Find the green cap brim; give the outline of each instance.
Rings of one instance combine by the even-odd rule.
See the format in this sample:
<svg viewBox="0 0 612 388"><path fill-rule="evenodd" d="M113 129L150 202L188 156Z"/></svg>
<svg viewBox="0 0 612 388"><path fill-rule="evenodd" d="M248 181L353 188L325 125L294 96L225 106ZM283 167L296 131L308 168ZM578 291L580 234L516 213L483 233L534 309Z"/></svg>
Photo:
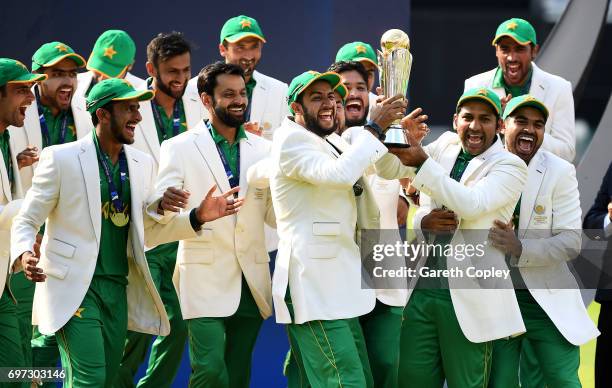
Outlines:
<svg viewBox="0 0 612 388"><path fill-rule="evenodd" d="M122 76L126 72L129 65L121 66L110 64L92 55L87 62L87 66L86 67L88 70L97 72L109 78L117 78Z"/></svg>
<svg viewBox="0 0 612 388"><path fill-rule="evenodd" d="M46 74L27 73L23 75L7 82L7 84L12 83L24 83L39 82L43 81L48 78Z"/></svg>
<svg viewBox="0 0 612 388"><path fill-rule="evenodd" d="M112 98L112 101L121 101L125 100L136 99L139 101L145 101L153 99L154 95L155 95L154 91L150 90L136 90L122 95L118 97Z"/></svg>
<svg viewBox="0 0 612 388"><path fill-rule="evenodd" d="M67 53L67 54L60 56L56 58L52 61L41 65L41 67L48 67L53 66L61 61L66 58L70 58L71 59L76 63L79 68L85 66L86 62L84 58L78 54L74 53Z"/></svg>
<svg viewBox="0 0 612 388"><path fill-rule="evenodd" d="M548 109L541 103L537 101L533 100L528 100L530 101L525 101L521 103L520 103L510 110L506 111L505 110L502 118L505 119L518 109L524 107L531 107L538 110L543 113L544 117L544 120L547 121L549 114Z"/></svg>
<svg viewBox="0 0 612 388"><path fill-rule="evenodd" d="M230 43L235 43L245 38L250 37L254 37L260 40L264 43L266 43L266 40L261 36L257 34L250 32L241 32L243 33L238 33L233 35L230 37L226 37L225 40Z"/></svg>
<svg viewBox="0 0 612 388"><path fill-rule="evenodd" d="M498 116L501 116L501 113L496 103L488 97L483 95L469 95L471 96L466 96L462 98L460 98L457 104L457 108L463 104L464 102L472 100L479 100L484 102L491 106Z"/></svg>
<svg viewBox="0 0 612 388"><path fill-rule="evenodd" d="M371 59L367 57L357 57L352 60L354 61L362 62L364 61L368 62L378 67L378 63L377 63Z"/></svg>
<svg viewBox="0 0 612 388"><path fill-rule="evenodd" d="M529 40L523 41L519 38L517 34L509 33L503 33L498 35L493 39L492 44L494 46L500 38L504 37L506 36L511 38L516 42L521 45L525 46L530 44L533 43Z"/></svg>
<svg viewBox="0 0 612 388"><path fill-rule="evenodd" d="M346 98L348 94L348 90L344 84L343 83L339 83L334 89L335 92L338 92L340 95L343 101L347 99Z"/></svg>
<svg viewBox="0 0 612 388"><path fill-rule="evenodd" d="M332 72L324 72L326 73L321 73L314 77L307 83L297 90L295 94L296 97L307 89L310 85L319 80L324 80L330 83L331 86L334 90L341 81L341 77L336 73Z"/></svg>

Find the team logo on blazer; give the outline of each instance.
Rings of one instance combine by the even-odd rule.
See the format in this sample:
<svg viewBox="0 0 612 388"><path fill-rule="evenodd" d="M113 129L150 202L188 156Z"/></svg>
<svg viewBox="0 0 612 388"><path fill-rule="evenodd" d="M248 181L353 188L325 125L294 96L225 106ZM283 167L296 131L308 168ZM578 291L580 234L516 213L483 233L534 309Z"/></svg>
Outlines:
<svg viewBox="0 0 612 388"><path fill-rule="evenodd" d="M536 205L534 208L535 213L538 214L544 214L545 210L546 210L544 206L542 205Z"/></svg>

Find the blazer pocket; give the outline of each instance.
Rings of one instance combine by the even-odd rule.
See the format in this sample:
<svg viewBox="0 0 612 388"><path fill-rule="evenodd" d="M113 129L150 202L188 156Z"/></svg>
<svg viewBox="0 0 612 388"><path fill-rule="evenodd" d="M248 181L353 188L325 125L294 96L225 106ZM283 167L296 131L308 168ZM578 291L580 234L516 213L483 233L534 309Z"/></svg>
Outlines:
<svg viewBox="0 0 612 388"><path fill-rule="evenodd" d="M76 248L74 245L65 242L54 238L48 242L46 249L51 252L66 258L73 258Z"/></svg>
<svg viewBox="0 0 612 388"><path fill-rule="evenodd" d="M51 261L52 260L47 260L41 263L41 267L44 273L48 275L56 278L62 280L64 279L68 272L69 268L67 265Z"/></svg>
<svg viewBox="0 0 612 388"><path fill-rule="evenodd" d="M337 244L326 243L324 244L308 244L308 253L310 258L315 259L332 259L338 257L339 247Z"/></svg>
<svg viewBox="0 0 612 388"><path fill-rule="evenodd" d="M183 256L181 264L213 264L214 260L213 248L200 248L190 247L183 250Z"/></svg>
<svg viewBox="0 0 612 388"><path fill-rule="evenodd" d="M336 236L340 234L340 222L313 222L313 235L320 236Z"/></svg>

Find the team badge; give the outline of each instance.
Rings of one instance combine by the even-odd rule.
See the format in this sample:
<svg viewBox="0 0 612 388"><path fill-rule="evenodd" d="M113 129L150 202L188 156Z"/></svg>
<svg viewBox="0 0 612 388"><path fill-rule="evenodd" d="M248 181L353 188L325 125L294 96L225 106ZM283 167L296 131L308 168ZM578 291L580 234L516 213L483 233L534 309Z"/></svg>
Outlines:
<svg viewBox="0 0 612 388"><path fill-rule="evenodd" d="M542 205L536 205L534 208L535 213L538 214L544 214L545 210L546 210L544 206Z"/></svg>

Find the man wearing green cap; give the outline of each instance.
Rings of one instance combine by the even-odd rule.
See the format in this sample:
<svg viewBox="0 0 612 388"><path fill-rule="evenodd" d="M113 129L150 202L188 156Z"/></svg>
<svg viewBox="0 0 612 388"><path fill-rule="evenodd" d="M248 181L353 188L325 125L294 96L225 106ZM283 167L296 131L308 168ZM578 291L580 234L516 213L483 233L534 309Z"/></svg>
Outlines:
<svg viewBox="0 0 612 388"><path fill-rule="evenodd" d="M31 331L24 332L19 320L16 301L9 287L9 255L10 229L13 218L18 212L22 202L23 195L16 156L7 130L8 126L22 127L24 122L26 109L34 100L34 96L31 90L32 85L45 79L46 75L30 73L26 67L16 60L5 58L0 58L0 292L2 292L0 299L0 346L3 350L0 355L0 366L5 367L13 366L18 367L23 367L31 365L24 354L24 348L22 338L27 338ZM29 340L27 346L29 348Z"/></svg>
<svg viewBox="0 0 612 388"><path fill-rule="evenodd" d="M482 387L487 385L491 363L492 340L522 333L525 329L502 252L486 244L486 232L496 220L509 221L526 180L527 168L521 159L505 151L498 135L501 123L501 101L492 90L485 88L468 89L459 99L453 121L454 132L446 132L425 148L426 153L411 165L419 168L411 184L421 192L420 205L414 218L414 228L420 241L434 246L409 259L415 264L415 276L409 275L409 301L405 310L401 336L399 386L442 387L446 379L449 386L466 387ZM477 269L499 270L489 281L471 275Z"/></svg>
<svg viewBox="0 0 612 388"><path fill-rule="evenodd" d="M109 79L95 85L88 96L87 107L96 126L89 136L61 147L49 147L43 150L33 183L12 226L11 243L11 257L17 269L22 268L27 278L38 283L34 298L33 319L42 334L56 334L66 374L65 384L76 387L91 386L112 386L121 359L127 329L165 336L169 331L168 319L146 263L144 247L201 234L201 224L235 212L235 204L230 205L225 197L212 197L212 192L195 208L163 224L156 223L151 215L143 214L147 199L154 191L154 167L150 157L126 145L133 143L135 127L140 120L139 101L153 98L153 91L137 91L124 79ZM39 255L32 252L36 234L46 219L47 227ZM159 210L162 214L167 209L162 206Z"/></svg>
<svg viewBox="0 0 612 388"><path fill-rule="evenodd" d="M335 62L348 61L356 61L361 63L365 68L367 72L367 86L369 93L369 104L370 108L374 107L378 96L372 92L375 82L378 69L378 63L377 54L370 44L358 41L344 44L338 51L336 55Z"/></svg>
<svg viewBox="0 0 612 388"><path fill-rule="evenodd" d="M507 150L520 157L528 166L527 183L510 222L496 220L489 234L490 242L508 256L520 309L527 331L521 336L494 341L493 362L489 387L519 387L519 361L524 343L528 339L543 375L543 385L554 387L581 387L577 369L580 363L579 346L596 337L599 332L589 317L584 305L577 283L568 267L567 262L575 258L581 248L581 213L577 180L574 165L541 148L545 134L545 125L549 112L543 103L530 95L524 95L510 99L503 112L505 142Z"/></svg>
<svg viewBox="0 0 612 388"><path fill-rule="evenodd" d="M160 33L147 46L147 70L150 76L146 83L148 89L155 91L154 100L140 102L142 120L136 128L134 147L153 157L156 173L160 158L160 146L162 142L179 134L196 125L201 115L202 103L196 96L185 94L187 83L191 77L191 46L181 33L174 32L166 34ZM139 381L138 386L170 387L180 365L187 337L187 328L182 318L179 303L172 281L176 260L178 241L167 244L159 245L146 253L151 272L168 314L171 326L170 335L156 338L152 346L146 375ZM151 338L144 334L129 331L119 377L115 385L128 387L133 386L133 379L148 350Z"/></svg>
<svg viewBox="0 0 612 388"><path fill-rule="evenodd" d="M159 196L167 190L173 190L177 196L178 208L192 205L191 198L196 198L216 182L222 191L234 188L245 201L245 205L235 217L227 217L205 225L202 237L184 240L179 243L173 280L180 304L180 310L187 324L191 367L190 387L249 387L252 353L263 320L272 314L271 287L269 260L264 241L264 223L275 226L273 209L269 189L254 188L247 183L247 174L251 165L268 156L270 151L269 141L244 130L244 125L248 101L242 67L218 61L203 68L198 77L198 90L210 118L190 130L162 143L157 188ZM183 197L185 192L190 193L189 197Z"/></svg>
<svg viewBox="0 0 612 388"><path fill-rule="evenodd" d="M546 72L538 67L533 61L537 54L539 49L534 28L528 21L518 18L513 18L500 23L492 43L495 49L498 64L498 68L473 76L465 81L465 90L476 87L485 87L493 89L498 96L506 101L510 98L528 94L540 100L549 108L550 114L546 124L546 129L542 147L570 162L574 160L576 143L575 128L574 104L571 84L563 78Z"/></svg>

